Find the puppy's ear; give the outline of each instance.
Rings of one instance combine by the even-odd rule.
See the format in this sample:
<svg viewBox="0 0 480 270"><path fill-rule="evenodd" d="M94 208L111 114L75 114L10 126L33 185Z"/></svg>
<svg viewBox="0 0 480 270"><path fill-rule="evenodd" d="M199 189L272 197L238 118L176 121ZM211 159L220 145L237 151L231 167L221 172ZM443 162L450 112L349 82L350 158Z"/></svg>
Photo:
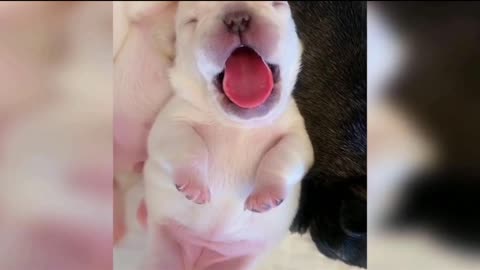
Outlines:
<svg viewBox="0 0 480 270"><path fill-rule="evenodd" d="M172 64L175 57L175 43L176 39L175 22L178 6L178 1L169 1L169 4L165 4L162 6L155 10L154 17L158 16L162 18L157 27L154 36L155 42L158 46L159 52L169 59Z"/></svg>
<svg viewBox="0 0 480 270"><path fill-rule="evenodd" d="M155 41L157 42L160 53L165 54L168 58L173 59L174 55L175 27L175 20L178 3L178 1L114 1L113 5L114 41L114 58L118 53L126 39L130 27L134 24L138 25L153 26L158 30L155 33Z"/></svg>
<svg viewBox="0 0 480 270"><path fill-rule="evenodd" d="M171 11L171 7L176 8L178 1L123 1L124 11L128 19L132 23L139 23L144 20L151 18L154 16L167 15L171 15L167 12Z"/></svg>
<svg viewBox="0 0 480 270"><path fill-rule="evenodd" d="M131 23L144 23L152 25L155 29L154 36L154 41L160 54L168 58L172 63L175 56L175 21L178 5L178 1L131 1L130 6L127 5L128 10L127 14Z"/></svg>

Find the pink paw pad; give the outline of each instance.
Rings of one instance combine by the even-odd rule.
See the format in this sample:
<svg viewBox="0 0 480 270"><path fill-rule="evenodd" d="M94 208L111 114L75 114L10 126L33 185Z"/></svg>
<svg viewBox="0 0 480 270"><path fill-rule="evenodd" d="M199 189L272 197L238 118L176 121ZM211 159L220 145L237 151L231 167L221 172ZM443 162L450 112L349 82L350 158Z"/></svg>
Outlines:
<svg viewBox="0 0 480 270"><path fill-rule="evenodd" d="M188 171L179 171L175 177L175 186L179 192L183 193L187 199L192 201L198 204L204 204L210 202L210 191L208 187L200 181L196 179L192 173Z"/></svg>
<svg viewBox="0 0 480 270"><path fill-rule="evenodd" d="M247 199L245 205L245 209L254 212L258 213L262 213L267 211L278 206L283 203L286 194L283 188L279 187L275 187L270 186L270 187L257 188L253 192Z"/></svg>

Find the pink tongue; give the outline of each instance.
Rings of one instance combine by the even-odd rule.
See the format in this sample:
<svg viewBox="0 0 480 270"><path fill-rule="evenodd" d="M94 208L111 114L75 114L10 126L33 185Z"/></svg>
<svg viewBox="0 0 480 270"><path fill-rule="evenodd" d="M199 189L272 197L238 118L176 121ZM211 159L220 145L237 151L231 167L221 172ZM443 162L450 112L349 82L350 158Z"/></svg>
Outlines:
<svg viewBox="0 0 480 270"><path fill-rule="evenodd" d="M260 56L252 50L246 47L242 47L234 51L226 62L225 73L223 83L223 88L226 95L230 100L238 106L244 108L253 108L259 106L265 102L270 95L273 88L273 76L270 69Z"/></svg>

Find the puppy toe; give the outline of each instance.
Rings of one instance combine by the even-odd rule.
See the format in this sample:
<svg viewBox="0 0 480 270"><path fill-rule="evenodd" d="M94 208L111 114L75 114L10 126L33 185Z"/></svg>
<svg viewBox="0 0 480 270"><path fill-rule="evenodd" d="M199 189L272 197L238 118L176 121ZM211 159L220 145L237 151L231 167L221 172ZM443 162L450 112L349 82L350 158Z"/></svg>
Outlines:
<svg viewBox="0 0 480 270"><path fill-rule="evenodd" d="M204 204L209 202L210 200L210 192L208 188L203 188L200 192L197 197L194 201L195 203L200 204Z"/></svg>
<svg viewBox="0 0 480 270"><path fill-rule="evenodd" d="M257 191L254 191L247 199L245 204L245 208L253 212L258 213L262 213L270 210L280 205L284 200L285 193L281 189L277 188L273 189L269 188L264 188Z"/></svg>

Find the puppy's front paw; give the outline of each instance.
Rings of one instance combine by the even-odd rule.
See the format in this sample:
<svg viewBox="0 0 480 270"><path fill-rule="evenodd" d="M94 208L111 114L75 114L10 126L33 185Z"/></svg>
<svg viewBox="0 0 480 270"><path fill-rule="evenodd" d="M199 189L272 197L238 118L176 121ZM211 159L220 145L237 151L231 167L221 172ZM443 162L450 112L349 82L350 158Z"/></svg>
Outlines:
<svg viewBox="0 0 480 270"><path fill-rule="evenodd" d="M187 199L192 201L198 204L204 204L210 202L210 191L208 187L200 178L199 174L194 171L196 170L179 170L175 175L174 180L174 184L178 191L184 194Z"/></svg>
<svg viewBox="0 0 480 270"><path fill-rule="evenodd" d="M262 213L267 211L280 205L283 201L286 195L285 188L279 185L272 185L270 186L266 186L255 189L252 193L247 199L245 205L245 209L258 213Z"/></svg>

